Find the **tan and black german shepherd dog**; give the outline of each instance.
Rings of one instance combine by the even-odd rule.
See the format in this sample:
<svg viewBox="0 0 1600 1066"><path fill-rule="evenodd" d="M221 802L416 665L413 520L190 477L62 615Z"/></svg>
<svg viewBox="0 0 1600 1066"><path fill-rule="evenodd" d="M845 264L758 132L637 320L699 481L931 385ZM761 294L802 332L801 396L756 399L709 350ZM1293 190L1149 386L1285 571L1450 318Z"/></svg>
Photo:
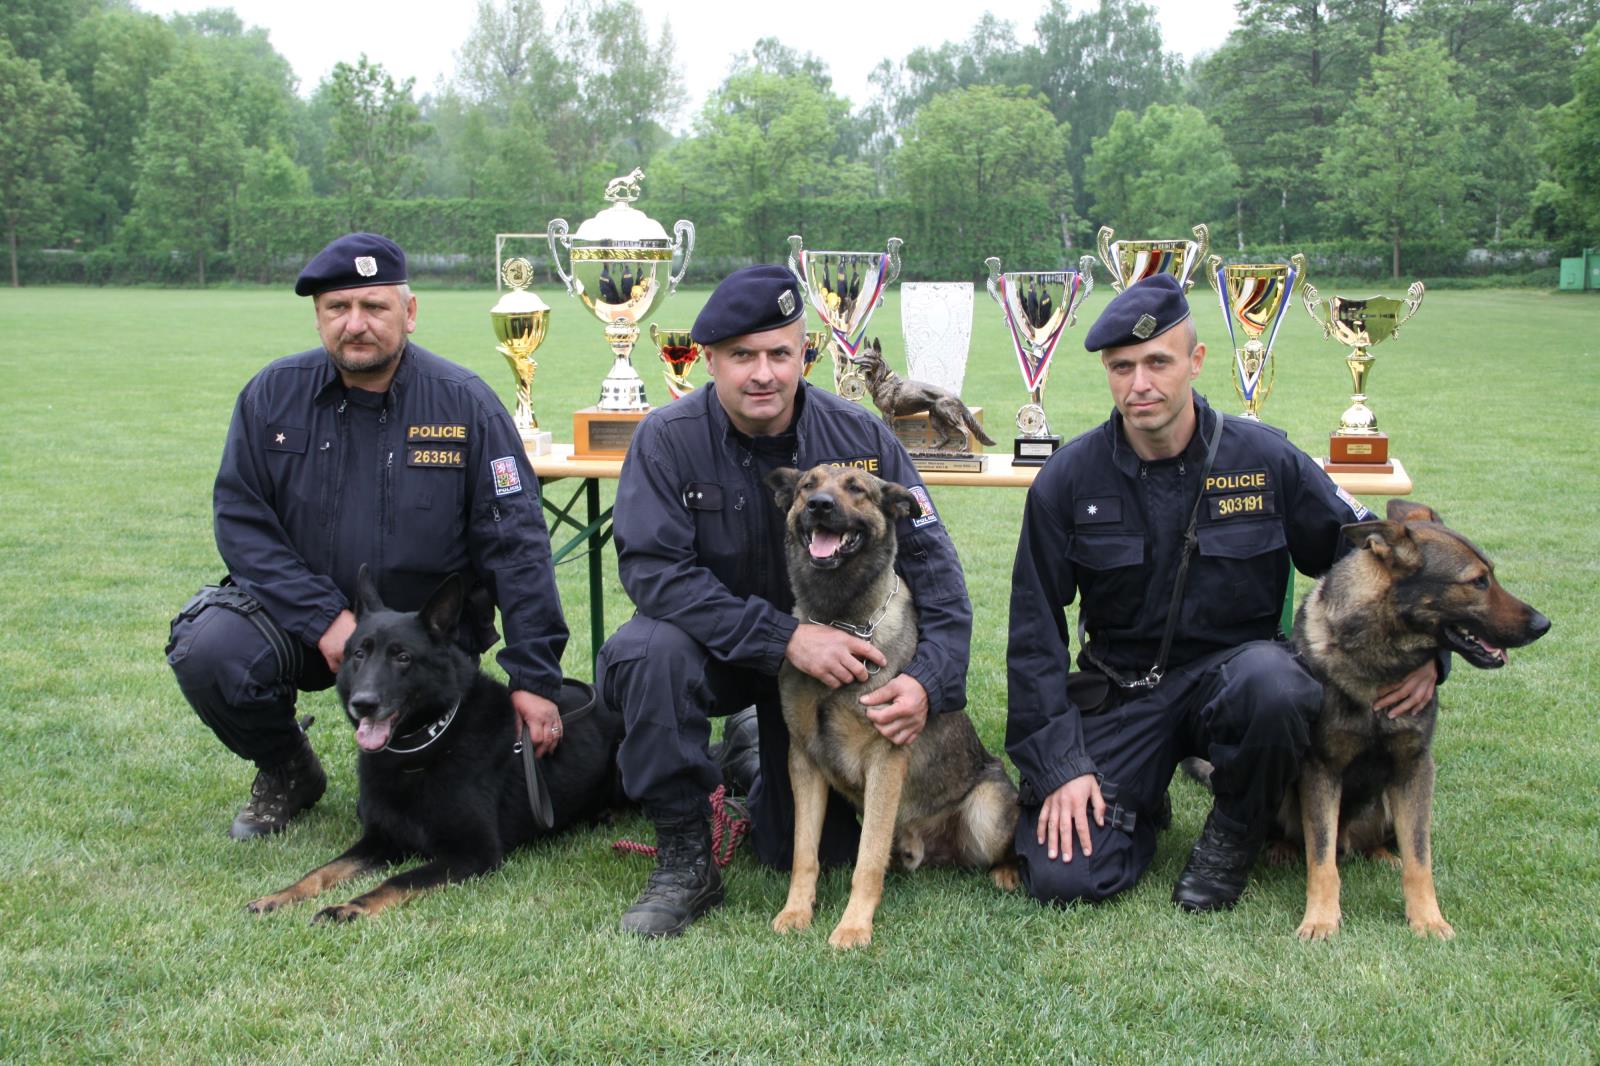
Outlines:
<svg viewBox="0 0 1600 1066"><path fill-rule="evenodd" d="M869 944L891 853L909 870L922 865L965 865L989 870L996 885L1009 890L1018 884L1012 837L1018 814L1018 795L999 759L986 751L965 712L931 713L922 734L902 747L883 737L865 714L859 697L890 682L912 659L917 641L917 618L911 595L895 574L897 520L920 511L914 496L902 487L853 468L818 466L803 474L787 467L767 478L778 505L786 514L786 558L800 621L832 624L867 637L887 658L866 681L831 689L785 662L778 681L790 739L789 766L795 805L794 855L787 903L771 924L778 933L809 928L814 914L819 845L829 786L848 798L862 814L862 829L848 907L828 940L837 949Z"/></svg>
<svg viewBox="0 0 1600 1066"><path fill-rule="evenodd" d="M1438 907L1431 869L1431 815L1435 770L1430 748L1438 711L1437 698L1417 714L1391 718L1372 709L1376 692L1449 649L1475 668L1496 669L1508 663L1507 648L1527 645L1549 630L1549 619L1499 586L1493 565L1473 543L1446 527L1431 508L1404 500L1390 500L1386 519L1347 525L1343 532L1356 546L1324 576L1298 609L1293 632L1297 650L1324 687L1323 704L1296 792L1291 790L1280 813L1280 826L1291 840L1303 836L1308 865L1306 912L1296 934L1303 939L1324 939L1337 932L1340 922L1338 854L1357 851L1386 856L1391 845L1398 844L1407 921L1417 935L1450 938L1454 933Z"/></svg>

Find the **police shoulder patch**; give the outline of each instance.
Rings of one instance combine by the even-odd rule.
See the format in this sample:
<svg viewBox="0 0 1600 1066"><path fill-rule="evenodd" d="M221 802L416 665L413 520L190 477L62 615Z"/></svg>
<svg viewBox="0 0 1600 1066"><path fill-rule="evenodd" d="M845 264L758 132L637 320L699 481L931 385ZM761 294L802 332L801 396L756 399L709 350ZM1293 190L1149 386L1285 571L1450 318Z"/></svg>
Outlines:
<svg viewBox="0 0 1600 1066"><path fill-rule="evenodd" d="M1336 486L1336 492L1338 496L1351 510L1355 518L1359 521L1363 521L1372 518L1372 512L1362 504L1343 488Z"/></svg>
<svg viewBox="0 0 1600 1066"><path fill-rule="evenodd" d="M495 493L497 497L509 495L523 491L520 475L515 456L507 456L491 460L490 464Z"/></svg>
<svg viewBox="0 0 1600 1066"><path fill-rule="evenodd" d="M938 522L939 518L925 487L921 485L910 486L908 490L916 501L919 508L919 513L911 518L913 527L920 528Z"/></svg>

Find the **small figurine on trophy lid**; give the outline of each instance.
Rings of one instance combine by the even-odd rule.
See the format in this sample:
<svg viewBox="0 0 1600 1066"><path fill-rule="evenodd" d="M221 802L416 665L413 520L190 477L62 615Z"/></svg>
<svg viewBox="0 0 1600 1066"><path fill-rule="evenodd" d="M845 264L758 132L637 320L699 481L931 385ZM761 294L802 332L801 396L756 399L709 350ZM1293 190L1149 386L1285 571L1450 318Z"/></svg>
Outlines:
<svg viewBox="0 0 1600 1066"><path fill-rule="evenodd" d="M695 386L688 379L689 371L698 360L701 354L699 345L693 340L689 330L662 330L657 324L652 324L648 333L659 351L663 364L663 376L672 399L677 399L694 390Z"/></svg>
<svg viewBox="0 0 1600 1066"><path fill-rule="evenodd" d="M540 429L531 404L531 386L539 366L532 356L546 338L550 309L538 295L525 290L532 280L532 267L526 258L517 257L506 260L500 268L501 278L509 288L491 310L491 321L498 343L497 349L508 361L516 379L517 399L514 421L531 456L546 455L551 450L552 434Z"/></svg>
<svg viewBox="0 0 1600 1066"><path fill-rule="evenodd" d="M1353 349L1346 357L1354 388L1351 406L1344 411L1337 430L1330 434L1329 455L1323 464L1328 472L1392 474L1395 465L1389 456L1387 435L1378 429L1376 417L1366 403L1365 382L1374 360L1370 348L1398 334L1400 326L1416 313L1425 294L1422 281L1411 284L1404 300L1379 296L1363 299L1334 296L1328 298L1326 312L1318 310L1324 303L1316 288L1308 284L1301 286L1305 307L1322 328L1325 337L1333 338Z"/></svg>
<svg viewBox="0 0 1600 1066"><path fill-rule="evenodd" d="M608 183L605 195L611 206L583 222L569 237L567 220L558 218L548 222L548 240L556 271L572 294L605 325L605 335L615 359L603 383L599 403L574 413L575 456L582 458L618 458L625 454L635 428L649 410L643 382L629 359L640 330L640 325L663 296L673 292L686 271L694 243L694 225L687 220L676 221L672 240L661 225L631 205L639 196L643 171L637 169ZM572 272L563 269L559 247L568 248ZM670 271L675 259L679 270Z"/></svg>
<svg viewBox="0 0 1600 1066"><path fill-rule="evenodd" d="M885 288L898 277L900 270L899 250L904 241L891 236L885 253L864 252L806 251L798 234L789 237L789 267L807 293L815 310L832 333L836 393L857 402L867 395L867 386L855 357L865 337L868 322L881 303Z"/></svg>
<svg viewBox="0 0 1600 1066"><path fill-rule="evenodd" d="M1209 228L1203 223L1192 227L1193 240L1131 240L1113 241L1114 231L1111 226L1102 226L1096 235L1101 262L1110 276L1113 290L1118 293L1136 282L1159 273L1168 273L1179 279L1186 294L1209 248Z"/></svg>
<svg viewBox="0 0 1600 1066"><path fill-rule="evenodd" d="M1276 335L1289 305L1296 283L1303 278L1306 260L1298 252L1285 264L1225 264L1219 255L1208 258L1208 277L1219 298L1234 350L1234 386L1244 403L1243 417L1260 421L1260 408L1270 394L1275 374L1272 351ZM1242 332L1245 343L1239 343Z"/></svg>
<svg viewBox="0 0 1600 1066"><path fill-rule="evenodd" d="M1016 423L1020 433L1014 440L1013 465L1043 465L1060 445L1061 437L1050 433L1042 402L1042 394L1052 357L1067 327L1074 323L1078 309L1093 288L1093 256L1081 257L1077 271L1001 272L1001 260L995 256L984 260L989 271L988 292L1001 307L1010 331L1025 387L1029 390L1030 401L1019 410Z"/></svg>

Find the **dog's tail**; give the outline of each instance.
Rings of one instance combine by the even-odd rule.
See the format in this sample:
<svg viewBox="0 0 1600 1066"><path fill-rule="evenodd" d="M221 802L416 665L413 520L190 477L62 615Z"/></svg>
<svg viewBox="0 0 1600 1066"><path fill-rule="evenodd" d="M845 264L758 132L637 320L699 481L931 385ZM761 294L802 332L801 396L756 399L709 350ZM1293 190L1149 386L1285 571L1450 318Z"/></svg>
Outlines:
<svg viewBox="0 0 1600 1066"><path fill-rule="evenodd" d="M966 427L978 441L985 445L995 445L995 440L986 435L982 427L977 421L970 410L963 403L962 408L962 418Z"/></svg>
<svg viewBox="0 0 1600 1066"><path fill-rule="evenodd" d="M1209 790L1212 788L1211 778L1214 769L1211 763L1197 757L1189 757L1182 760L1180 766L1185 774Z"/></svg>

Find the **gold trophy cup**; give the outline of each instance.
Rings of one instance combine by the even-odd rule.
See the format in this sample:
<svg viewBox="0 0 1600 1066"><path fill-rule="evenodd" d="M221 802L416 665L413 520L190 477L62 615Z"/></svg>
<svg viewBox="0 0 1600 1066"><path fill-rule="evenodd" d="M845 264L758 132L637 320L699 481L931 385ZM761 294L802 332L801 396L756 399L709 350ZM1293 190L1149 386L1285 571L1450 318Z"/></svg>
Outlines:
<svg viewBox="0 0 1600 1066"><path fill-rule="evenodd" d="M808 378L823 351L827 345L830 335L827 330L821 331L806 331L805 336L805 350L803 360L802 373L804 377Z"/></svg>
<svg viewBox="0 0 1600 1066"><path fill-rule="evenodd" d="M1114 231L1111 226L1102 226L1097 233L1097 241L1101 262L1110 276L1113 290L1120 293L1128 286L1160 273L1168 273L1178 279L1186 293L1192 285L1195 276L1210 246L1209 229L1204 223L1192 227L1193 240L1131 240L1113 241Z"/></svg>
<svg viewBox="0 0 1600 1066"><path fill-rule="evenodd" d="M1234 349L1234 386L1244 403L1243 417L1260 421L1260 409L1270 394L1275 374L1272 351L1277 332L1284 318L1296 285L1303 277L1306 261L1304 256L1297 253L1285 264L1225 264L1220 256L1209 256L1207 275L1219 298Z"/></svg>
<svg viewBox="0 0 1600 1066"><path fill-rule="evenodd" d="M529 455L536 456L547 454L551 449L552 434L539 428L531 403L531 387L539 366L532 356L547 336L550 309L538 295L526 290L533 277L531 264L523 257L507 259L501 267L501 277L510 290L502 295L490 312L492 326L499 344L496 349L508 360L516 381L517 397L514 422L522 437Z"/></svg>
<svg viewBox="0 0 1600 1066"><path fill-rule="evenodd" d="M651 324L649 334L656 347L664 364L663 374L667 387L673 399L679 399L697 387L688 380L689 371L700 358L700 347L693 339L689 330L664 330L655 324Z"/></svg>
<svg viewBox="0 0 1600 1066"><path fill-rule="evenodd" d="M1387 435L1378 429L1376 417L1366 403L1365 384L1374 359L1369 349L1398 334L1399 328L1415 314L1425 294L1422 281L1412 283L1404 300L1379 296L1363 299L1334 296L1327 298L1326 307L1318 291L1308 283L1301 288L1306 309L1322 328L1325 337L1331 337L1354 349L1346 357L1354 388L1351 406L1344 411L1337 430L1330 434L1329 457L1323 466L1330 471L1389 473L1394 469L1389 457Z"/></svg>

